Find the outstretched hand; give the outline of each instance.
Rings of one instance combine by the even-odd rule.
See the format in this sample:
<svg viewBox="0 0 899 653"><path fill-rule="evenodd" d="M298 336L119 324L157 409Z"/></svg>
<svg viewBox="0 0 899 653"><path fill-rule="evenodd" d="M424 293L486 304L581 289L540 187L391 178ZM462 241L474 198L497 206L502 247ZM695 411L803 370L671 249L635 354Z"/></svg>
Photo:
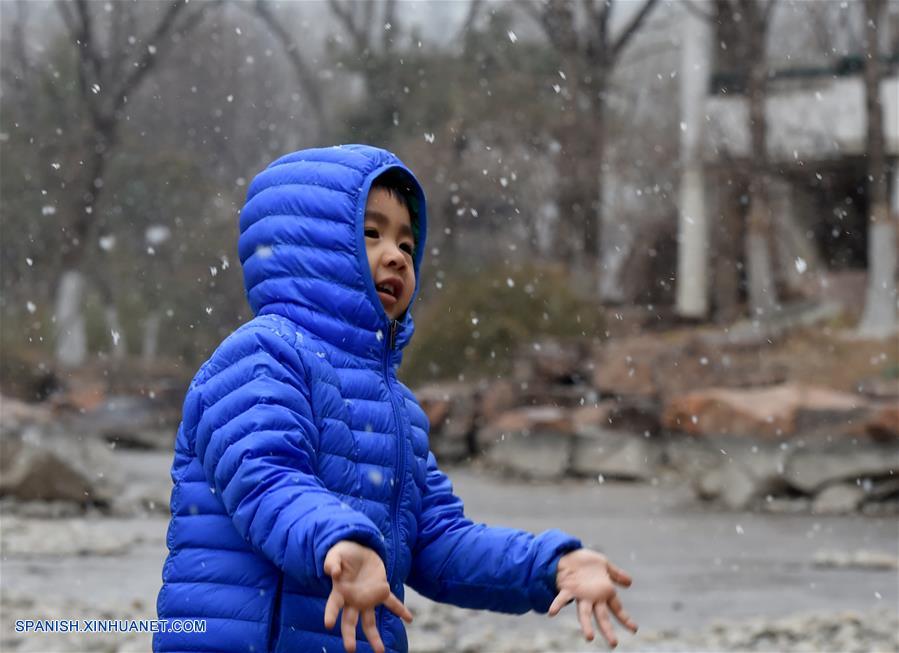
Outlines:
<svg viewBox="0 0 899 653"><path fill-rule="evenodd" d="M601 632L611 647L617 646L618 641L613 629L609 615L610 611L622 625L636 634L637 626L624 610L617 595L615 584L627 588L632 584L632 579L627 573L610 563L604 555L588 549L579 549L562 556L559 561L556 582L559 591L549 608L549 616L555 616L567 604L573 600L577 601L577 614L581 629L587 641L592 641L595 636L593 624L594 617Z"/></svg>
<svg viewBox="0 0 899 653"><path fill-rule="evenodd" d="M375 551L356 542L344 540L337 543L328 551L324 563L324 571L332 578L332 589L325 608L324 623L326 628L331 629L336 624L339 612L343 610L341 621L341 632L345 649L349 653L354 653L356 649L356 627L361 615L363 632L376 653L384 653L385 649L376 625L375 608L382 604L409 624L412 620L412 613L390 590L383 561Z"/></svg>

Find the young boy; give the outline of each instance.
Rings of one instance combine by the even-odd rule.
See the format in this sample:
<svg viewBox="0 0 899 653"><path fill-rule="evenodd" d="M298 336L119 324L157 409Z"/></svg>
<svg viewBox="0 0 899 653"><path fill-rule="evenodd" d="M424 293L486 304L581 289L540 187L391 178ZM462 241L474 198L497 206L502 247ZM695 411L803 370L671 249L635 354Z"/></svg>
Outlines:
<svg viewBox="0 0 899 653"><path fill-rule="evenodd" d="M404 583L436 601L513 613L535 610L553 615L574 599L584 637L593 640L593 618L611 645L617 644L608 613L634 632L636 627L622 609L613 585L629 586L630 578L598 553L584 549L576 539L554 529L537 535L470 522L428 448L428 420L411 392L395 376L414 328L411 312L427 233L425 197L416 177L391 153L364 145L300 151L278 159L254 179L240 217L239 251L249 301L256 317L229 336L199 370L187 393L176 442L167 557L157 607L160 619L206 619L205 633L163 632L154 634L153 651L266 652L407 651L404 621L413 620L402 600Z"/></svg>

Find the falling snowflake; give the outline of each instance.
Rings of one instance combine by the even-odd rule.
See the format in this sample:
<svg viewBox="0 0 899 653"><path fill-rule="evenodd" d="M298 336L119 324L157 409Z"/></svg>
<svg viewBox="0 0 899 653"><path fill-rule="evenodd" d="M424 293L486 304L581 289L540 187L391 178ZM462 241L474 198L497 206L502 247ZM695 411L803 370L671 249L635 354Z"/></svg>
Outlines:
<svg viewBox="0 0 899 653"><path fill-rule="evenodd" d="M435 141L435 134L433 133L424 133L424 137L425 139L429 144L433 144Z"/></svg>
<svg viewBox="0 0 899 653"><path fill-rule="evenodd" d="M114 235L107 235L100 237L99 242L100 248L104 251L111 251L115 247L116 239Z"/></svg>
<svg viewBox="0 0 899 653"><path fill-rule="evenodd" d="M26 307L29 313L33 314L36 310L36 306L33 302L29 301L26 303Z"/></svg>
<svg viewBox="0 0 899 653"><path fill-rule="evenodd" d="M509 40L513 43L516 43L518 39L517 35L512 31L510 31L512 30L508 31L508 36Z"/></svg>

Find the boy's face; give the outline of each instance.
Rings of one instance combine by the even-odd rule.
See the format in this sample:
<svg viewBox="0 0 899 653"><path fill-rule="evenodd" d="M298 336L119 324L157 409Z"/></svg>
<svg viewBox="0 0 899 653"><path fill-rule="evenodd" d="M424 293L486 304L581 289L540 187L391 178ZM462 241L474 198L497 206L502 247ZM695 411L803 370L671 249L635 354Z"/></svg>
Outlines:
<svg viewBox="0 0 899 653"><path fill-rule="evenodd" d="M411 301L415 288L415 275L413 265L414 242L409 211L389 192L381 187L370 191L366 206L364 228L366 250L372 278L384 309L390 319L397 319L402 316Z"/></svg>

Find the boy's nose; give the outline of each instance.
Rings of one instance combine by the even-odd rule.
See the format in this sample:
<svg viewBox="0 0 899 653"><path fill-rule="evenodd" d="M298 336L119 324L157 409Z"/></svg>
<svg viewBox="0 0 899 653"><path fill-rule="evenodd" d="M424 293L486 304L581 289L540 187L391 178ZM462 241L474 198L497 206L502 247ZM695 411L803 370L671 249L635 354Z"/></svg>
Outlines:
<svg viewBox="0 0 899 653"><path fill-rule="evenodd" d="M405 268L406 264L404 253L395 245L389 245L385 257L387 265L396 267L400 269Z"/></svg>

